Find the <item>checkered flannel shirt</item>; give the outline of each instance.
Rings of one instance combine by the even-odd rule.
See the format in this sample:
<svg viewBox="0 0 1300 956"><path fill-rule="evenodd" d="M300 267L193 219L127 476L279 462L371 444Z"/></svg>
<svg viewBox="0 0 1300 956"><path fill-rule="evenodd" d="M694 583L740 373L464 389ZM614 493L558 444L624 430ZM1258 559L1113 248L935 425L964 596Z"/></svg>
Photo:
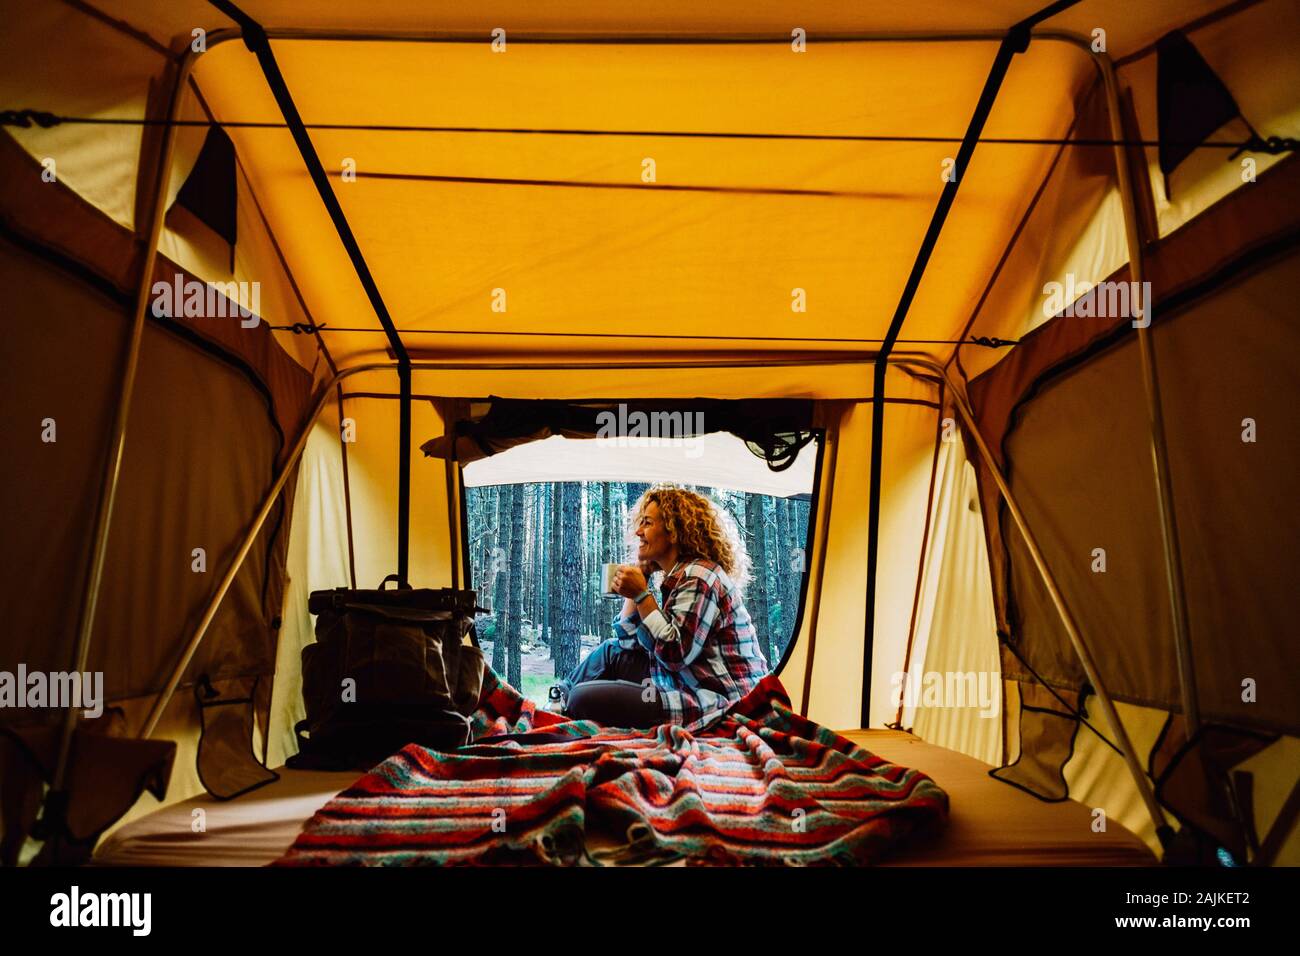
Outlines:
<svg viewBox="0 0 1300 956"><path fill-rule="evenodd" d="M729 705L745 696L770 670L758 643L756 631L735 584L719 565L703 558L679 564L660 583L659 609L642 618L635 608L629 616L618 615L613 622L614 635L626 651L639 645L650 655L652 680L669 723L680 725L689 731L700 730L719 719Z"/></svg>

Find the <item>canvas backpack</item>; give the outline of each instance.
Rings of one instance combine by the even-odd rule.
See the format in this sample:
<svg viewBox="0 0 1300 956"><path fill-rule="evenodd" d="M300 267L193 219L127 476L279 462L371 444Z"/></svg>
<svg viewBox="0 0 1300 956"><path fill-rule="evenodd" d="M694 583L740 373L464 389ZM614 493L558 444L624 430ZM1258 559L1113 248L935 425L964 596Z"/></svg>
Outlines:
<svg viewBox="0 0 1300 956"><path fill-rule="evenodd" d="M483 682L484 660L473 634L476 592L456 589L384 589L392 575L376 590L336 589L311 593L308 609L316 615L316 641L302 651L302 685L306 717L296 725L300 752L286 763L293 769L368 769L412 743L440 750L456 749L470 740L469 716L477 708Z"/></svg>

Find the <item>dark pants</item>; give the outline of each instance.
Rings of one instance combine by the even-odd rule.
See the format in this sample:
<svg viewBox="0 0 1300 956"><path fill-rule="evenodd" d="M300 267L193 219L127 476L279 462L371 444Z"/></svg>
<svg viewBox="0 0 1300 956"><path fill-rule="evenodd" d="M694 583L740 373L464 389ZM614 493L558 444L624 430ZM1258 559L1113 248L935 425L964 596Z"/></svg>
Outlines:
<svg viewBox="0 0 1300 956"><path fill-rule="evenodd" d="M640 647L625 651L616 640L610 639L595 647L572 671L565 682L569 687L566 715L575 719L590 719L607 726L647 728L663 723L663 713L656 694L649 694L650 662L648 655Z"/></svg>

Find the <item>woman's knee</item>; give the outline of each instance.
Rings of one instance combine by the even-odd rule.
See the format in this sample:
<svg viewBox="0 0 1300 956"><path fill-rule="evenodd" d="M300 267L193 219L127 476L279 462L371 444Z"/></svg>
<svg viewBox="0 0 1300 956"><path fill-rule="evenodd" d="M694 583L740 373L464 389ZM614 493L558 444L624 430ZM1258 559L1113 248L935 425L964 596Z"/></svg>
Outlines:
<svg viewBox="0 0 1300 956"><path fill-rule="evenodd" d="M627 653L618 639L611 638L603 641L594 648L591 653L594 658L601 661L604 669L609 669L616 665L623 655Z"/></svg>
<svg viewBox="0 0 1300 956"><path fill-rule="evenodd" d="M574 686L565 714L576 719L590 719L607 726L619 726L641 728L654 726L663 721L661 708L653 697L648 701L641 684L618 680L598 680Z"/></svg>

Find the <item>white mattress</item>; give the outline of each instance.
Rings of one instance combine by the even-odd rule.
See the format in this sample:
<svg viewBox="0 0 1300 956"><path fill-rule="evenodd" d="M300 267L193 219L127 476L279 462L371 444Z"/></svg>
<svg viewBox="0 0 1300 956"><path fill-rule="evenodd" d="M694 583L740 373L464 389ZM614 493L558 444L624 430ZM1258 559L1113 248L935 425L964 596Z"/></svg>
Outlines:
<svg viewBox="0 0 1300 956"><path fill-rule="evenodd" d="M1140 839L1112 821L1104 833L1093 833L1091 812L1078 802L1046 803L988 776L989 765L959 753L929 744L910 734L886 730L855 730L841 733L888 761L924 771L950 794L950 820L944 831L932 839L902 847L884 865L923 866L1095 866L1156 865L1156 858ZM280 768L281 780L232 801L223 802L204 796L167 806L118 829L97 848L94 863L112 866L262 866L283 856L311 815L362 775L355 772L296 771ZM202 810L205 830L196 831L194 810ZM608 842L592 834L588 845L593 849Z"/></svg>
<svg viewBox="0 0 1300 956"><path fill-rule="evenodd" d="M233 800L223 802L205 795L160 808L153 813L118 828L97 847L93 862L100 865L123 866L262 866L284 855L308 819L334 796L363 775L355 771L337 772L307 771L278 768L281 779ZM202 810L203 830L196 830L195 810Z"/></svg>

